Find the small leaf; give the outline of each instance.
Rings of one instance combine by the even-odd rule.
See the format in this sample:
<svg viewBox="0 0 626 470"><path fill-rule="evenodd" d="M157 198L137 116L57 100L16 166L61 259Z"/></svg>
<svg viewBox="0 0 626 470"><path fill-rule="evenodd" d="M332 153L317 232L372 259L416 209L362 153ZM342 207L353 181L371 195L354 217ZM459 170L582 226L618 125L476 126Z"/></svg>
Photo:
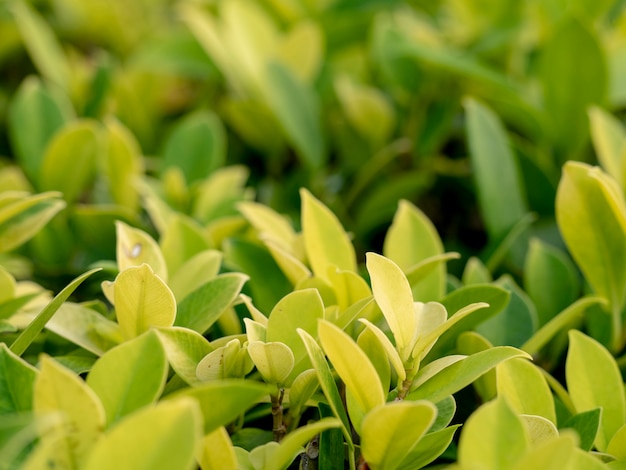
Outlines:
<svg viewBox="0 0 626 470"><path fill-rule="evenodd" d="M269 207L256 202L244 201L237 205L238 210L242 213L248 222L255 228L259 235L264 241L271 240L282 249L293 254L296 244L297 236L289 220Z"/></svg>
<svg viewBox="0 0 626 470"><path fill-rule="evenodd" d="M145 232L139 229L131 227L119 220L116 224L117 243L116 254L118 268L120 271L146 263L150 266L156 275L166 282L168 281L168 273L166 263L160 248L154 239Z"/></svg>
<svg viewBox="0 0 626 470"><path fill-rule="evenodd" d="M626 461L626 424L619 428L612 438L607 447L607 453L613 456L618 460L622 461Z"/></svg>
<svg viewBox="0 0 626 470"><path fill-rule="evenodd" d="M500 363L506 360L517 357L524 357L530 359L528 355L522 351L515 348L504 346L499 346L474 354L447 367L422 384L419 388L409 393L407 399L413 400L422 399L427 399L433 402L436 402L458 391L468 385L488 371Z"/></svg>
<svg viewBox="0 0 626 470"><path fill-rule="evenodd" d="M195 450L201 438L200 430L201 420L197 405L191 399L163 401L154 407L144 408L130 415L107 433L95 446L83 468L86 470L125 469L146 470L158 468L184 469L193 467Z"/></svg>
<svg viewBox="0 0 626 470"><path fill-rule="evenodd" d="M193 256L185 262L177 271L173 272L168 283L178 302L182 301L187 295L214 278L218 275L223 255L220 251L214 250L205 250Z"/></svg>
<svg viewBox="0 0 626 470"><path fill-rule="evenodd" d="M165 144L162 156L163 169L173 166L180 168L185 176L185 180L189 183L206 178L212 171L222 166L225 160L226 150L226 133L218 116L207 110L194 112L178 120Z"/></svg>
<svg viewBox="0 0 626 470"><path fill-rule="evenodd" d="M218 381L205 383L194 387L183 389L167 396L166 401L177 400L181 397L190 397L199 403L204 419L204 433L207 434L230 423L264 397L275 391L275 386L269 386L265 384L248 380L234 379L225 379Z"/></svg>
<svg viewBox="0 0 626 470"><path fill-rule="evenodd" d="M361 449L368 466L373 470L396 470L427 431L435 420L437 409L433 404L425 401L401 401L379 406L371 410L363 419L361 437Z"/></svg>
<svg viewBox="0 0 626 470"><path fill-rule="evenodd" d="M373 295L383 314L394 336L396 347L403 362L406 363L413 348L418 326L413 301L411 289L405 275L395 263L385 257L372 253L367 253L367 268L371 278Z"/></svg>
<svg viewBox="0 0 626 470"><path fill-rule="evenodd" d="M173 327L163 328L159 327L154 329L164 349L168 361L177 375L190 385L195 385L200 383L196 375L196 370L199 362L207 355L213 351L213 349L208 340L198 333L190 329L179 327Z"/></svg>
<svg viewBox="0 0 626 470"><path fill-rule="evenodd" d="M33 392L33 386L39 371L9 350L5 343L0 343L0 416L4 417L9 414L28 411L32 410Z"/></svg>
<svg viewBox="0 0 626 470"><path fill-rule="evenodd" d="M308 401L319 387L319 383L315 369L307 369L297 376L291 385L289 395L290 412L295 416L299 416Z"/></svg>
<svg viewBox="0 0 626 470"><path fill-rule="evenodd" d="M151 327L156 326L167 327L172 326L176 317L176 301L168 286L156 275L148 264L143 264L138 267L129 267L122 271L117 277L114 284L114 302L117 319L124 339L130 339L140 335Z"/></svg>
<svg viewBox="0 0 626 470"><path fill-rule="evenodd" d="M601 427L594 444L602 452L606 451L608 444L613 436L626 420L626 399L624 395L624 386L620 371L614 358L600 343L578 331L572 329L569 333L570 345L565 367L568 390L578 413L602 407Z"/></svg>
<svg viewBox="0 0 626 470"><path fill-rule="evenodd" d="M105 423L105 412L97 395L82 379L47 356L41 356L41 370L34 384L33 409L37 416L43 416L49 413L58 412L63 413L64 417L57 425L63 439L67 445L72 460L76 462L78 467L82 466L101 436Z"/></svg>
<svg viewBox="0 0 626 470"><path fill-rule="evenodd" d="M459 443L458 460L463 468L480 468L486 470L502 470L513 469L526 452L530 444L528 433L520 418L514 414L503 399L497 399L482 406L470 416L463 428Z"/></svg>
<svg viewBox="0 0 626 470"><path fill-rule="evenodd" d="M180 270L184 263L196 255L210 248L208 238L203 231L203 227L193 219L180 213L175 213L169 219L167 225L163 231L160 241L160 247L167 266L168 273L174 273Z"/></svg>
<svg viewBox="0 0 626 470"><path fill-rule="evenodd" d="M433 224L422 211L406 200L401 200L392 223L386 235L383 248L383 254L396 263L406 273L424 260L444 253L442 242ZM439 263L430 274L420 280L419 284L413 287L413 297L423 302L440 300L445 294L446 268L444 263Z"/></svg>
<svg viewBox="0 0 626 470"><path fill-rule="evenodd" d="M597 157L604 170L616 180L621 188L626 187L626 168L624 165L624 157L626 150L626 130L621 122L611 114L596 106L592 106L588 111L591 127L591 134Z"/></svg>
<svg viewBox="0 0 626 470"><path fill-rule="evenodd" d="M414 469L423 468L443 454L450 445L456 431L461 425L454 425L434 432L430 432L421 438L401 463L399 468L405 469Z"/></svg>
<svg viewBox="0 0 626 470"><path fill-rule="evenodd" d="M350 337L336 326L322 319L318 325L320 340L323 348L338 374L344 382L346 386L354 395L355 400L361 411L365 414L376 406L384 404L386 398L381 381L376 370L366 355ZM359 364L359 367L354 367L354 364Z"/></svg>
<svg viewBox="0 0 626 470"><path fill-rule="evenodd" d="M365 325L375 336L384 350L388 359L393 367L398 377L398 382L400 383L406 379L406 370L402 361L396 349L382 330L368 320L363 318L359 318L359 321Z"/></svg>
<svg viewBox="0 0 626 470"><path fill-rule="evenodd" d="M559 437L559 433L554 423L542 416L525 414L519 414L522 421L528 430L531 446L535 446L540 445L545 442Z"/></svg>
<svg viewBox="0 0 626 470"><path fill-rule="evenodd" d="M277 342L272 342L264 343L260 341L253 341L248 344L248 352L257 369L261 374L266 382L280 386L284 384L293 369L294 363L294 358L293 353L289 347L283 343Z"/></svg>
<svg viewBox="0 0 626 470"><path fill-rule="evenodd" d="M87 378L87 383L99 396L106 412L108 426L112 425L125 416L143 407L155 402L162 392L167 378L168 366L163 348L156 335L149 332L122 344L112 349L102 356L93 366Z"/></svg>
<svg viewBox="0 0 626 470"><path fill-rule="evenodd" d="M330 268L338 268L345 271L356 272L356 257L354 248L337 217L307 190L303 189L300 192L302 207L302 230L306 254L314 274L328 281L327 274Z"/></svg>
<svg viewBox="0 0 626 470"><path fill-rule="evenodd" d="M59 293L36 317L22 332L14 342L10 345L10 350L20 357L45 326L59 308L82 282L94 273L101 270L97 268L80 275L76 278Z"/></svg>
<svg viewBox="0 0 626 470"><path fill-rule="evenodd" d="M62 194L55 192L47 192L31 196L11 191L6 191L0 195L0 253L11 251L32 238L58 213L66 206L65 201L58 199Z"/></svg>
<svg viewBox="0 0 626 470"><path fill-rule="evenodd" d="M595 409L576 414L566 421L560 428L563 429L574 429L580 438L579 447L586 451L590 451L597 436L601 422L602 408L595 408ZM607 453L612 454L611 449L611 444L610 442L607 448ZM619 430L611 441L612 442L619 434Z"/></svg>
<svg viewBox="0 0 626 470"><path fill-rule="evenodd" d="M208 330L218 319L227 308L232 305L233 301L237 298L244 284L248 279L246 275L237 273L226 273L218 276L214 279L208 282L185 297L178 305L178 311L175 322L175 326L183 326L202 333Z"/></svg>
<svg viewBox="0 0 626 470"><path fill-rule="evenodd" d="M326 430L335 428L340 426L340 421L335 418L323 418L318 421L301 427L294 431L289 433L281 442L279 446L273 452L270 460L263 468L263 470L285 470L294 459L301 451L303 446L315 436Z"/></svg>
<svg viewBox="0 0 626 470"><path fill-rule="evenodd" d="M196 376L202 382L227 378L243 378L254 368L254 364L246 347L242 347L241 342L237 339L233 339L223 346L218 347L199 361L196 370Z"/></svg>

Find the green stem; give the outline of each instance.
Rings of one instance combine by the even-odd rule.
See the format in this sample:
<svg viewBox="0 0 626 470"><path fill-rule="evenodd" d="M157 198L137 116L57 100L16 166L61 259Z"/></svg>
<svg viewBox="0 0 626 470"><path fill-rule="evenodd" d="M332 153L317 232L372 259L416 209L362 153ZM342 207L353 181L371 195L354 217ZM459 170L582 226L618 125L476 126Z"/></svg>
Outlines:
<svg viewBox="0 0 626 470"><path fill-rule="evenodd" d="M273 435L274 441L279 442L282 440L286 433L286 427L283 421L283 410L282 403L284 396L284 389L278 389L278 395L270 394L272 409L271 407L271 412L273 420Z"/></svg>

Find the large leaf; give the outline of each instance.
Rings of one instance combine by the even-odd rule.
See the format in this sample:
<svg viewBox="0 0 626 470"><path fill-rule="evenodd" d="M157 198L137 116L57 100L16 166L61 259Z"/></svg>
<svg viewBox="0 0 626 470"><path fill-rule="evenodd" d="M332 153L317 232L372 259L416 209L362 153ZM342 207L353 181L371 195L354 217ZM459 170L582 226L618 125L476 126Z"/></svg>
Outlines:
<svg viewBox="0 0 626 470"><path fill-rule="evenodd" d="M403 461L428 430L434 421L438 410L432 403L424 401L402 401L379 406L368 413L363 420L361 436L361 451L369 467L373 470L394 470L400 467Z"/></svg>
<svg viewBox="0 0 626 470"><path fill-rule="evenodd" d="M11 351L17 355L21 356L28 347L34 340L38 334L42 331L46 324L55 313L81 283L95 272L100 271L99 267L83 274L75 279L60 292L35 318L22 332L14 342L10 346Z"/></svg>
<svg viewBox="0 0 626 470"><path fill-rule="evenodd" d="M58 433L64 443L58 455L61 460L68 459L76 463L76 468L81 467L101 435L105 422L105 412L97 395L81 378L62 366L54 360L47 356L41 356L41 370L34 384L33 407L36 415L43 416L49 413L62 413L62 418L56 425ZM63 455L66 448L69 455ZM42 439L47 439L45 434ZM50 435L53 440L55 435Z"/></svg>
<svg viewBox="0 0 626 470"><path fill-rule="evenodd" d="M475 175L477 191L482 213L489 235L494 239L500 239L524 216L527 210L522 187L517 160L512 150L504 129L498 117L488 108L474 99L466 99L465 104L468 122L467 128L472 166Z"/></svg>
<svg viewBox="0 0 626 470"><path fill-rule="evenodd" d="M191 397L199 403L204 419L204 434L209 433L220 427L228 424L244 413L262 398L267 396L275 391L275 386L271 386L258 382L236 379L226 379L218 381L211 382L184 389L167 396L167 400L174 400L180 397Z"/></svg>
<svg viewBox="0 0 626 470"><path fill-rule="evenodd" d="M201 443L201 449L196 452L196 457L200 466L201 470L238 470L237 460L233 446L228 433L224 427L221 427L204 436Z"/></svg>
<svg viewBox="0 0 626 470"><path fill-rule="evenodd" d="M302 230L305 248L309 263L315 275L328 281L328 270L338 268L342 270L356 272L356 257L354 249L338 218L306 189L301 189Z"/></svg>
<svg viewBox="0 0 626 470"><path fill-rule="evenodd" d="M87 378L87 384L98 394L106 412L108 425L110 426L125 416L156 401L163 389L167 375L168 367L164 350L157 336L150 331L138 337L112 349L102 356L93 366Z"/></svg>
<svg viewBox="0 0 626 470"><path fill-rule="evenodd" d="M0 343L0 416L18 412L29 411L32 409L33 392L33 386L37 376L38 372L35 368L10 351L5 343Z"/></svg>
<svg viewBox="0 0 626 470"><path fill-rule="evenodd" d="M487 350L476 353L462 360L453 363L426 381L408 395L407 399L427 399L433 402L437 402L465 387L503 361L517 357L531 358L525 353L515 348L504 346L500 346L491 348Z"/></svg>
<svg viewBox="0 0 626 470"><path fill-rule="evenodd" d="M172 326L176 317L176 302L173 294L166 284L154 272L147 263L140 266L127 268L118 275L114 283L114 299L115 311L122 335L126 339L130 339L140 335L151 327L156 326L166 327Z"/></svg>
<svg viewBox="0 0 626 470"><path fill-rule="evenodd" d="M46 192L31 196L16 192L8 191L0 195L0 253L12 250L18 247L33 237L60 211L67 205L60 198L61 194L57 192Z"/></svg>
<svg viewBox="0 0 626 470"><path fill-rule="evenodd" d="M547 128L562 159L568 158L571 152L576 153L588 137L587 108L593 104L602 104L606 97L608 81L608 74L606 60L598 39L593 31L573 17L566 17L555 29L542 51L539 74L543 90L544 105L547 113Z"/></svg>
<svg viewBox="0 0 626 470"><path fill-rule="evenodd" d="M602 408L601 427L595 441L596 447L601 451L605 451L612 437L626 421L626 401L623 382L620 371L614 358L600 343L578 331L572 329L569 334L570 342L569 350L566 362L566 377L569 394L578 412L588 411L599 407Z"/></svg>
<svg viewBox="0 0 626 470"><path fill-rule="evenodd" d="M622 195L615 182L598 168L594 168L582 163L568 162L564 167L557 194L556 205L556 216L560 231L569 250L577 264L596 293L608 299L613 313L613 347L617 348L621 331L621 322L620 313L626 297L626 270L622 269L626 262L626 205Z"/></svg>
<svg viewBox="0 0 626 470"><path fill-rule="evenodd" d="M174 325L187 327L200 333L203 333L209 329L232 303L239 294L243 285L247 279L246 275L235 273L223 274L208 282L188 295L179 303L177 316Z"/></svg>
<svg viewBox="0 0 626 470"><path fill-rule="evenodd" d="M443 254L443 244L434 226L424 213L408 201L401 200L392 223L386 235L383 248L383 254L396 263L406 274L421 262L428 258ZM444 263L438 263L431 273L427 275L412 289L414 298L424 302L440 300L445 295L446 269Z"/></svg>
<svg viewBox="0 0 626 470"><path fill-rule="evenodd" d="M160 468L195 469L194 453L201 437L201 417L196 403L189 399L180 400L163 402L154 407L148 407L130 415L107 433L95 446L83 468L87 470L102 470L114 468L121 470L146 470Z"/></svg>

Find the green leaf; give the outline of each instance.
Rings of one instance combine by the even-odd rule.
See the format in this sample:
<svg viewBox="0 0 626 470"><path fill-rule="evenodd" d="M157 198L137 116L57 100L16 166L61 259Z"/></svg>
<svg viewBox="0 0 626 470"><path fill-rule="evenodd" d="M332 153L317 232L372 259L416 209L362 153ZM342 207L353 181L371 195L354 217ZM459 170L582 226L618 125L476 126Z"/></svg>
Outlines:
<svg viewBox="0 0 626 470"><path fill-rule="evenodd" d="M299 416L306 405L307 401L312 397L319 387L319 383L315 369L307 369L297 376L291 385L289 395L289 409L293 416Z"/></svg>
<svg viewBox="0 0 626 470"><path fill-rule="evenodd" d="M496 367L497 385L498 396L506 398L509 405L516 413L541 416L556 424L556 414L554 400L547 382L543 375L535 365L524 359L517 358L503 362Z"/></svg>
<svg viewBox="0 0 626 470"><path fill-rule="evenodd" d="M285 470L298 454L302 451L302 447L309 441L317 435L326 430L339 427L341 423L337 418L323 418L316 422L301 427L290 433L281 441L279 446L272 452L271 458L263 468L263 470Z"/></svg>
<svg viewBox="0 0 626 470"><path fill-rule="evenodd" d="M10 351L5 343L0 343L0 416L5 416L9 414L24 411L29 411L32 409L33 394L33 386L39 371Z"/></svg>
<svg viewBox="0 0 626 470"><path fill-rule="evenodd" d="M373 253L367 253L366 257L368 270L371 279L373 295L385 318L394 336L396 346L403 363L407 363L413 348L418 326L411 288L403 272L394 262L380 255Z"/></svg>
<svg viewBox="0 0 626 470"><path fill-rule="evenodd" d="M406 200L401 200L392 223L385 237L383 248L383 254L397 264L406 273L413 270L414 266L431 257L443 255L444 251L442 242L433 224L422 211ZM431 273L422 278L419 283L412 288L414 298L424 302L440 300L445 294L446 276L446 268L444 263L438 263Z"/></svg>
<svg viewBox="0 0 626 470"><path fill-rule="evenodd" d="M201 470L238 470L237 460L233 446L228 433L224 427L221 427L204 436L201 442L201 450L196 452L196 458L200 466Z"/></svg>
<svg viewBox="0 0 626 470"><path fill-rule="evenodd" d="M493 239L500 239L526 214L527 210L520 177L518 163L509 142L502 124L496 115L488 107L469 97L464 103L466 110L468 123L467 128L471 161L476 180L476 184L481 210L489 235Z"/></svg>
<svg viewBox="0 0 626 470"><path fill-rule="evenodd" d="M118 269L122 271L130 267L139 266L145 263L149 265L157 276L167 283L168 279L168 272L166 262L159 246L153 238L145 232L137 228L132 227L121 221L117 221L115 225L117 241L116 254Z"/></svg>
<svg viewBox="0 0 626 470"><path fill-rule="evenodd" d="M624 158L626 155L626 130L621 122L611 114L596 106L594 106L589 109L588 113L590 121L592 138L598 160L605 171L614 178L621 188L626 188L626 168L624 165Z"/></svg>
<svg viewBox="0 0 626 470"><path fill-rule="evenodd" d="M43 156L48 143L54 134L66 124L72 117L71 105L66 97L59 93L53 93L51 88L43 84L39 77L29 76L22 83L14 95L8 110L8 131L11 143L11 147L23 171L31 182L38 182Z"/></svg>
<svg viewBox="0 0 626 470"><path fill-rule="evenodd" d="M226 133L218 116L209 111L203 110L194 112L178 120L166 142L162 155L162 165L163 169L173 166L179 167L182 171L187 182L191 184L195 181L204 179L214 170L224 165L226 153Z"/></svg>
<svg viewBox="0 0 626 470"><path fill-rule="evenodd" d="M395 116L393 106L381 90L367 85L354 83L348 76L341 76L335 80L335 89L340 103L350 125L359 133L361 137L369 141L375 151L386 143L395 125Z"/></svg>
<svg viewBox="0 0 626 470"><path fill-rule="evenodd" d="M167 376L168 366L163 348L157 336L150 331L110 350L97 361L92 368L87 378L87 384L98 394L106 412L108 427L127 415L143 407L155 402L163 390Z"/></svg>
<svg viewBox="0 0 626 470"><path fill-rule="evenodd" d="M168 283L178 302L182 301L186 296L207 282L215 278L219 272L223 256L222 252L215 250L204 250L190 258L182 264L178 270L173 273Z"/></svg>
<svg viewBox="0 0 626 470"><path fill-rule="evenodd" d="M520 470L525 468L542 469L548 470L554 468L573 468L570 463L573 458L576 446L576 441L575 436L568 434L550 439L533 447L528 453L521 458L515 468Z"/></svg>
<svg viewBox="0 0 626 470"><path fill-rule="evenodd" d="M298 333L304 343L312 363L316 371L320 386L335 416L340 419L342 424L341 428L350 453L355 449L352 441L351 428L345 409L331 370L325 357L324 352L316 342L314 338L304 330L298 329Z"/></svg>
<svg viewBox="0 0 626 470"><path fill-rule="evenodd" d="M436 402L458 391L468 385L498 364L511 358L520 357L531 358L525 353L515 348L506 346L499 346L471 355L464 359L454 363L444 369L426 381L415 390L409 393L407 399L413 400L422 399L427 399L433 402Z"/></svg>
<svg viewBox="0 0 626 470"><path fill-rule="evenodd" d="M361 451L369 467L373 470L379 469L392 470L399 469L402 462L409 454L433 423L437 413L436 407L431 403L424 401L402 401L379 406L371 410L363 419L361 437Z"/></svg>
<svg viewBox="0 0 626 470"><path fill-rule="evenodd" d="M621 427L617 431L612 438L607 447L607 453L613 456L618 460L622 461L626 461L626 424Z"/></svg>
<svg viewBox="0 0 626 470"><path fill-rule="evenodd" d="M35 339L38 334L42 331L46 324L59 308L82 282L94 273L102 269L96 268L85 273L77 277L58 294L54 298L21 333L15 341L11 344L10 349L16 355L21 356L28 347Z"/></svg>
<svg viewBox="0 0 626 470"><path fill-rule="evenodd" d="M531 239L524 267L524 286L526 291L536 307L540 326L544 325L556 315L576 300L579 296L581 285L577 269L564 252L538 239Z"/></svg>
<svg viewBox="0 0 626 470"><path fill-rule="evenodd" d="M398 377L398 381L401 382L406 379L406 370L398 352L389 339L382 330L368 320L363 318L359 318L359 322L363 323L366 327L377 339L385 354L386 359L390 362L394 369L394 370Z"/></svg>
<svg viewBox="0 0 626 470"><path fill-rule="evenodd" d="M175 400L181 397L191 397L199 403L204 419L204 434L210 433L221 426L227 425L263 398L275 391L275 386L269 386L259 382L237 379L225 379L218 381L205 383L194 387L184 389L167 396L166 401Z"/></svg>
<svg viewBox="0 0 626 470"><path fill-rule="evenodd" d="M203 227L191 218L180 213L175 213L170 218L160 240L160 245L167 267L169 273L179 272L183 264L195 255L209 249L209 242L208 238L203 231Z"/></svg>
<svg viewBox="0 0 626 470"><path fill-rule="evenodd" d="M294 363L294 358L293 353L287 345L279 342L272 342L264 343L260 341L253 341L248 344L248 352L258 370L261 374L266 382L282 386L286 381L293 369Z"/></svg>
<svg viewBox="0 0 626 470"><path fill-rule="evenodd" d="M626 234L626 205L614 181L599 169L579 162L568 162L564 167L557 194L556 207L557 222L564 239L574 259L595 291L609 299L614 307L619 309L623 305L625 293L624 282L626 274L622 268L622 263L626 258L626 243L623 238Z"/></svg>
<svg viewBox="0 0 626 470"><path fill-rule="evenodd" d="M463 468L480 468L486 470L504 470L516 468L516 464L525 454L530 444L528 434L524 425L519 417L511 410L503 399L497 399L482 406L470 416L465 425L461 434L458 453L458 460Z"/></svg>
<svg viewBox="0 0 626 470"><path fill-rule="evenodd" d="M148 407L130 415L113 428L97 443L83 469L88 470L102 470L114 468L121 470L145 470L157 468L193 469L195 450L201 438L200 430L201 420L197 405L190 399L162 402L154 407Z"/></svg>
<svg viewBox="0 0 626 470"><path fill-rule="evenodd" d="M590 105L603 103L606 97L608 84L608 73L606 59L598 39L593 31L574 17L566 17L555 29L552 35L545 44L540 60L539 75L543 89L543 97L547 118L547 129L554 142L562 160L578 152L587 139L588 133L587 110Z"/></svg>
<svg viewBox="0 0 626 470"><path fill-rule="evenodd" d="M176 301L169 287L154 272L147 263L140 266L127 268L118 275L114 283L114 299L115 311L122 335L126 340L131 339L147 331L150 327L157 326L165 327L172 326L176 317Z"/></svg>
<svg viewBox="0 0 626 470"><path fill-rule="evenodd" d="M242 213L248 222L255 228L259 235L264 241L271 240L276 243L279 247L291 253L295 248L297 241L297 235L288 219L267 206L259 203L248 201L244 201L237 205L238 210Z"/></svg>
<svg viewBox="0 0 626 470"><path fill-rule="evenodd" d="M594 445L601 451L606 451L608 444L613 436L626 420L626 401L623 382L620 371L614 358L600 343L578 331L572 329L569 333L570 344L565 366L566 378L569 393L578 413L601 407L602 411L601 426Z"/></svg>
<svg viewBox="0 0 626 470"><path fill-rule="evenodd" d="M320 122L320 113L317 98L312 89L292 74L290 70L277 62L270 62L265 71L264 95L265 99L283 128L287 138L293 145L306 166L313 168L320 168L326 159L326 153L323 134Z"/></svg>
<svg viewBox="0 0 626 470"><path fill-rule="evenodd" d="M349 336L336 326L322 319L318 327L320 339L323 348L338 374L344 382L348 390L352 393L361 412L365 414L378 405L385 403L386 395L377 372L367 356ZM354 367L355 362L360 367Z"/></svg>
<svg viewBox="0 0 626 470"><path fill-rule="evenodd" d="M100 146L97 123L89 120L77 120L67 125L54 135L46 149L39 173L39 189L43 191L61 191L65 200L69 203L76 202L93 182L95 175L98 156ZM71 173L72 177L68 177Z"/></svg>
<svg viewBox="0 0 626 470"><path fill-rule="evenodd" d="M178 311L175 322L175 326L183 326L201 333L206 332L218 319L226 309L230 306L237 297L247 279L247 275L236 273L226 273L218 276L194 291L183 299L178 306Z"/></svg>
<svg viewBox="0 0 626 470"><path fill-rule="evenodd" d="M252 359L248 347L242 346L242 342L238 339L232 339L223 346L218 347L199 361L196 370L196 377L202 382L227 378L243 378L253 369L255 364ZM257 351L259 361L268 360L272 359L272 353L276 353L276 347L271 351L266 351L267 355L263 357L263 352ZM273 364L268 364L265 369L271 368Z"/></svg>
<svg viewBox="0 0 626 470"><path fill-rule="evenodd" d="M457 312L468 305L478 302L485 302L490 306L480 310L480 314L468 316L443 333L437 342L433 347L427 358L437 358L449 353L454 350L458 336L463 332L472 330L481 323L497 314L505 308L510 299L510 293L502 287L491 284L472 284L472 285L460 287L449 294L440 301L448 312Z"/></svg>
<svg viewBox="0 0 626 470"><path fill-rule="evenodd" d="M56 85L67 90L70 86L71 72L61 46L49 24L27 3L22 1L11 4L11 8L23 41L33 62L41 74Z"/></svg>
<svg viewBox="0 0 626 470"><path fill-rule="evenodd" d="M101 436L105 423L105 412L97 395L82 379L44 354L41 358L41 368L34 385L33 408L36 416L44 416L49 413L60 412L64 418L55 424L66 447L70 461L75 462L77 468L82 466L93 448ZM62 459L66 458L61 452L58 456ZM46 439L45 435L41 438Z"/></svg>
<svg viewBox="0 0 626 470"><path fill-rule="evenodd" d="M165 352L168 362L177 375L190 385L195 385L200 383L196 374L196 370L199 363L204 357L213 351L213 349L208 340L194 330L180 327L173 327L163 328L159 327L154 330L160 340Z"/></svg>
<svg viewBox="0 0 626 470"><path fill-rule="evenodd" d="M466 355L472 355L479 352L488 350L494 346L489 341L479 334L473 331L469 331L461 334L457 339L457 350L459 354ZM483 402L489 401L496 397L497 393L496 371L492 369L477 379L472 383L473 387L481 398Z"/></svg>
<svg viewBox="0 0 626 470"><path fill-rule="evenodd" d="M375 332L370 328L366 328L357 336L357 344L359 347L366 355L376 370L381 382L384 391L388 391L390 389L391 379L391 372L390 361L387 355L386 349ZM401 383L399 378L399 383Z"/></svg>
<svg viewBox="0 0 626 470"><path fill-rule="evenodd" d="M300 193L302 208L302 231L306 253L311 267L315 275L329 282L328 273L329 269L336 269L353 272L357 271L355 250L349 238L338 219L328 208L305 189L301 189Z"/></svg>
<svg viewBox="0 0 626 470"><path fill-rule="evenodd" d="M266 342L282 342L292 351L294 358L294 367L287 382L291 382L298 374L311 367L311 364L304 345L295 331L300 328L317 338L318 320L324 318L324 305L318 291L314 289L305 289L292 292L279 301L271 312L267 325Z"/></svg>
<svg viewBox="0 0 626 470"><path fill-rule="evenodd" d="M416 469L423 468L443 454L450 445L456 431L461 425L454 425L434 432L430 432L421 438L401 463L399 468L407 468Z"/></svg>
<svg viewBox="0 0 626 470"><path fill-rule="evenodd" d="M66 202L60 199L61 194L56 192L46 192L31 196L11 191L6 191L0 195L0 253L10 251L18 247L33 237L58 213L66 206Z"/></svg>
<svg viewBox="0 0 626 470"><path fill-rule="evenodd" d="M566 421L559 429L573 429L578 435L580 440L579 445L580 448L586 451L590 451L596 438L597 437L601 422L602 410L601 408L595 408L595 409L576 414ZM610 442L606 452L611 454L611 444ZM611 441L612 442L619 434L619 430Z"/></svg>
<svg viewBox="0 0 626 470"><path fill-rule="evenodd" d="M462 275L462 283L466 286L474 284L487 284L493 281L491 274L488 269L479 258L473 256L468 259Z"/></svg>
<svg viewBox="0 0 626 470"><path fill-rule="evenodd" d="M136 187L136 181L144 172L141 150L139 144L131 131L115 119L110 118L105 121L106 152L102 157L103 172L106 176L109 191L114 202L119 205L128 208L133 214L138 211L140 203L139 193Z"/></svg>

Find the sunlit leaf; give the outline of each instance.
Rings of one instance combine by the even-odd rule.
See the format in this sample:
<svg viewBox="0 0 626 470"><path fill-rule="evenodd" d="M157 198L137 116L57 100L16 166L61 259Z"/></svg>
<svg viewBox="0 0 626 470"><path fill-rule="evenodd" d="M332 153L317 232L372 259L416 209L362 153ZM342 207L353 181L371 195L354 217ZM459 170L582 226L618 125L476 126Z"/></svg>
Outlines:
<svg viewBox="0 0 626 470"><path fill-rule="evenodd" d="M33 386L37 376L38 372L35 368L10 351L4 342L0 344L0 416L4 416L8 414L23 411L29 411L32 409L33 392Z"/></svg>
<svg viewBox="0 0 626 470"><path fill-rule="evenodd" d="M283 385L293 369L294 363L294 357L293 353L289 347L283 343L277 342L270 342L266 343L259 341L253 341L248 344L248 352L257 369L261 374L266 382L279 385Z"/></svg>
<svg viewBox="0 0 626 470"><path fill-rule="evenodd" d="M156 328L154 329L163 346L168 361L174 371L186 382L192 386L200 382L197 377L196 372L198 364L205 356L213 351L213 349L208 340L194 330L180 327L171 327L167 328Z"/></svg>
<svg viewBox="0 0 626 470"><path fill-rule="evenodd" d="M227 431L223 426L206 435L202 438L200 450L196 452L196 457L200 466L201 470L238 470L237 460L232 443Z"/></svg>
<svg viewBox="0 0 626 470"><path fill-rule="evenodd" d="M130 226L118 220L116 224L117 247L116 256L119 270L122 271L130 267L139 266L144 263L148 264L152 269L156 275L166 282L168 281L168 272L164 257L159 246L153 238L145 232L139 229Z"/></svg>
<svg viewBox="0 0 626 470"><path fill-rule="evenodd" d="M168 366L163 348L157 336L151 331L132 340L126 342L112 349L105 354L94 364L87 378L87 383L99 396L107 416L107 422L109 426L131 413L156 401L163 390L167 376Z"/></svg>

